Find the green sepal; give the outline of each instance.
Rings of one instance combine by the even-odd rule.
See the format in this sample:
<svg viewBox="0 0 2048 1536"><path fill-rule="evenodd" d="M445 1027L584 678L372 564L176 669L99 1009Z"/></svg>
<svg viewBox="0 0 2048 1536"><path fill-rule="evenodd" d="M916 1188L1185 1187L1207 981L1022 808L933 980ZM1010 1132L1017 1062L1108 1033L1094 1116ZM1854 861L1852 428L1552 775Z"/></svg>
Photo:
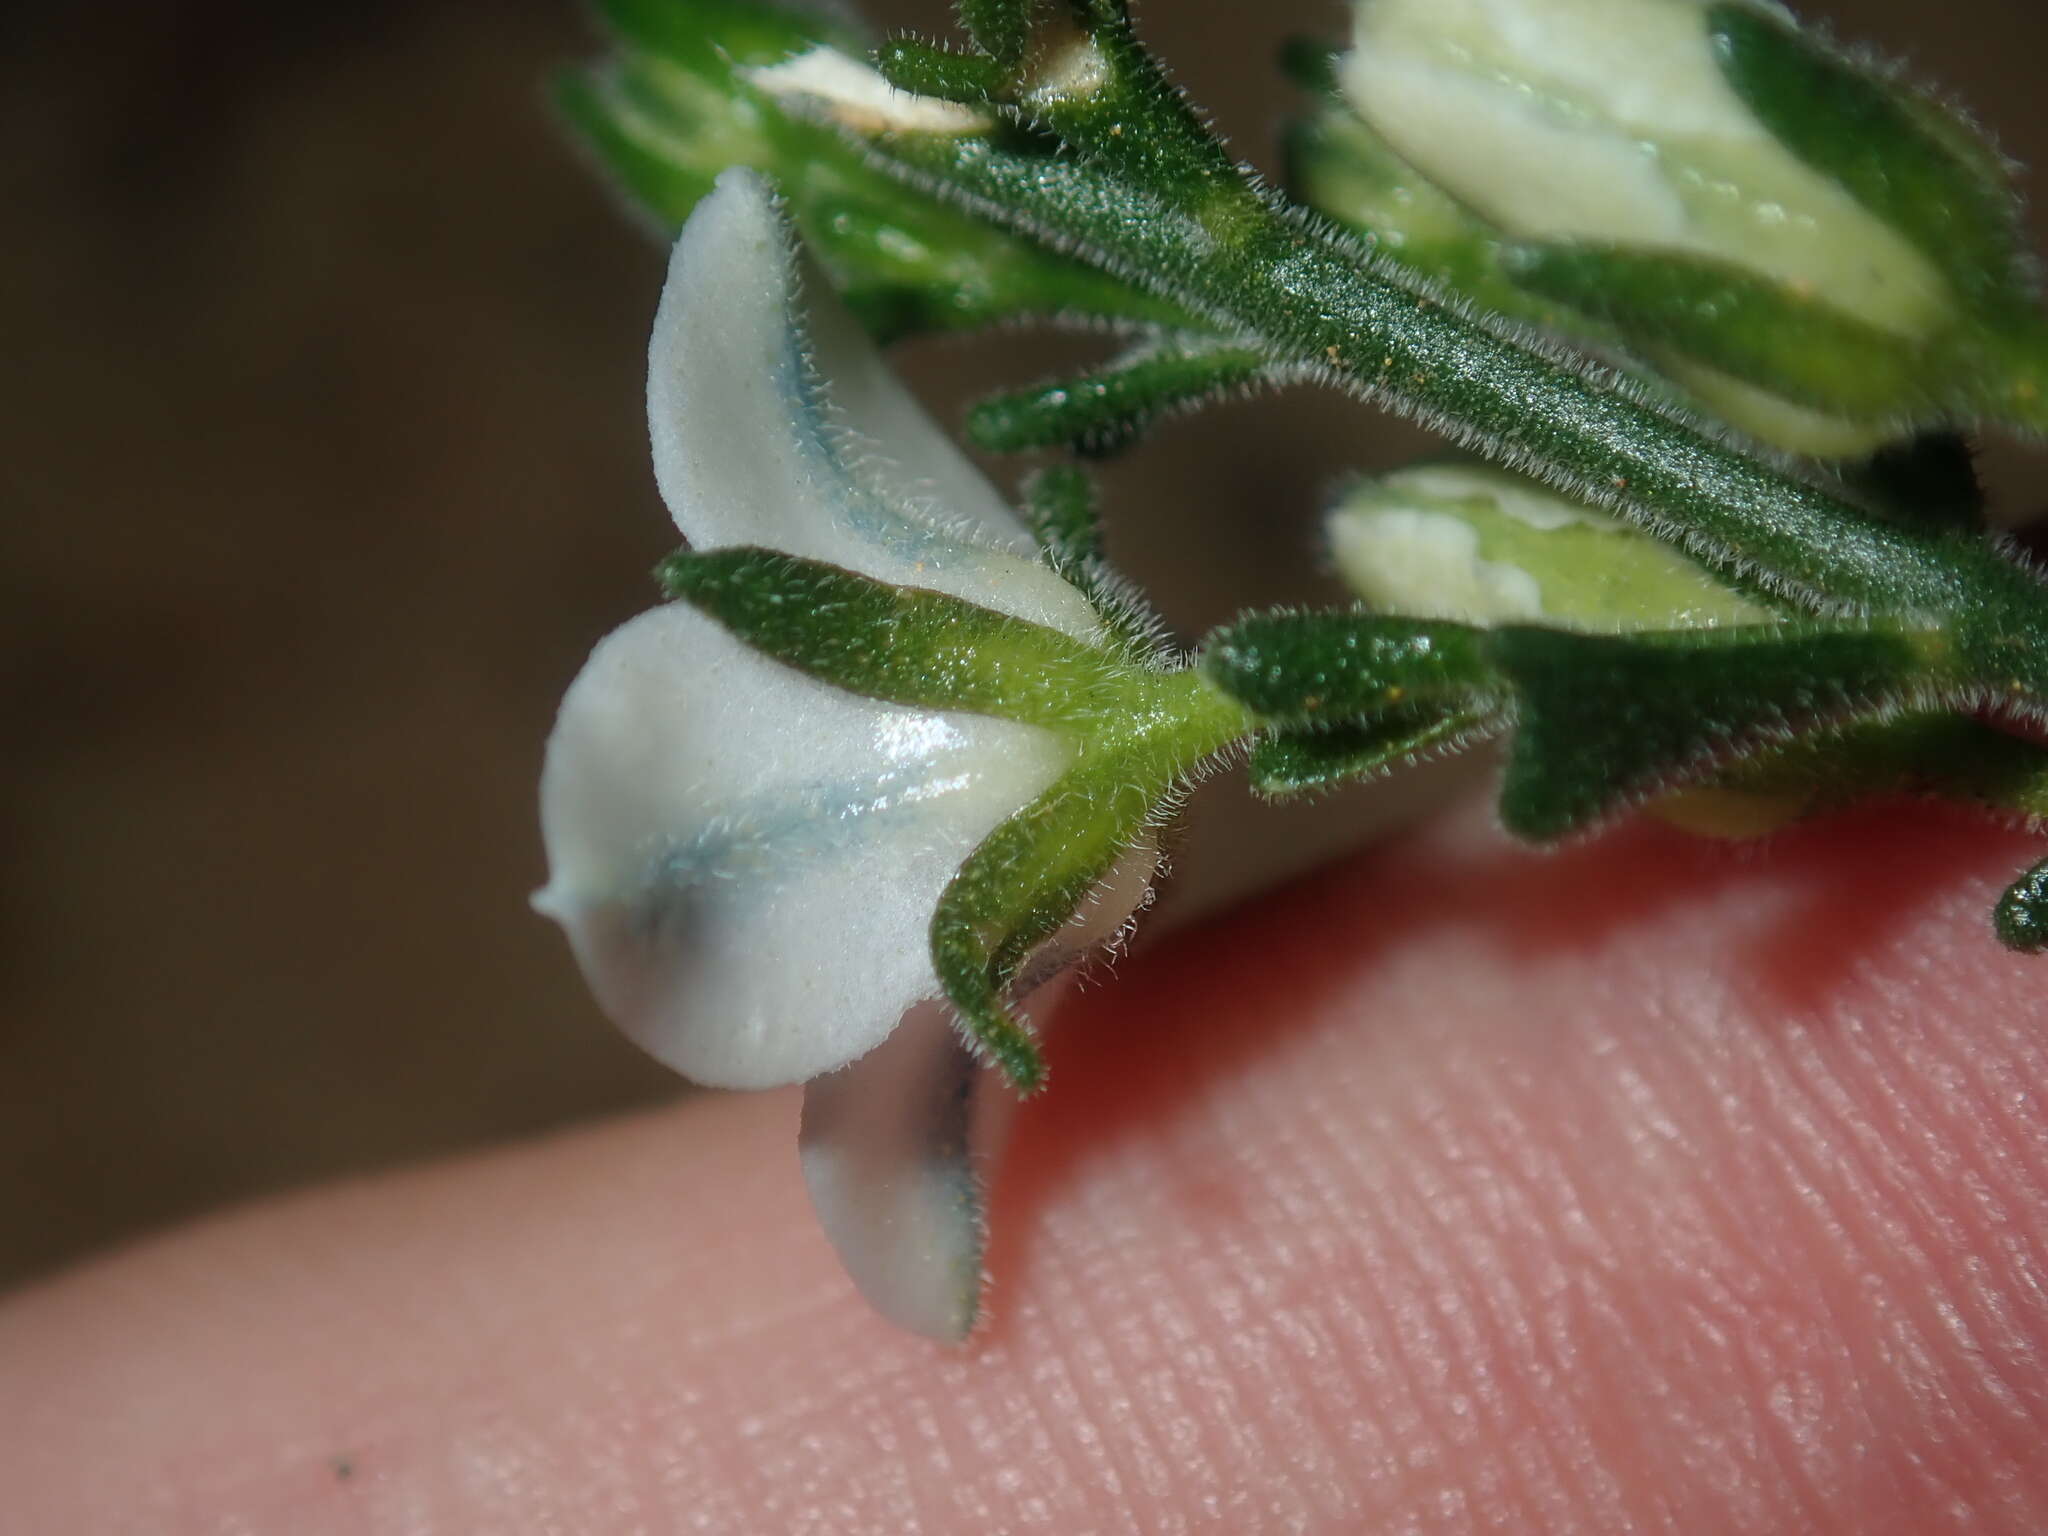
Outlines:
<svg viewBox="0 0 2048 1536"><path fill-rule="evenodd" d="M1021 511L1049 565L1087 598L1114 640L1135 664L1154 662L1169 650L1167 627L1135 587L1112 570L1104 558L1096 482L1080 465L1056 464L1034 472L1023 481Z"/></svg>
<svg viewBox="0 0 2048 1536"><path fill-rule="evenodd" d="M656 570L667 594L688 602L757 650L834 686L892 702L926 708L966 710L1063 730L1082 728L1113 712L1126 689L1116 658L1055 631L928 589L897 586L830 564L749 546L672 554Z"/></svg>
<svg viewBox="0 0 2048 1536"><path fill-rule="evenodd" d="M1737 791L1799 798L1808 810L1835 808L1879 794L1928 795L2039 819L2048 816L2048 748L1955 711L1908 711L1893 717L1857 721L1839 729L1813 734L1778 748L1762 751L1714 779L1716 786Z"/></svg>
<svg viewBox="0 0 2048 1536"><path fill-rule="evenodd" d="M838 127L798 115L736 73L742 68L774 64L823 43L859 58L866 43L812 15L742 0L713 0L681 6L661 0L609 0L604 13L620 41L618 57L561 81L556 95L570 126L664 233L672 235L725 167L748 165L774 176L805 242L869 331L884 340L921 332L973 329L1018 316L1068 314L1128 323L1186 325L1186 313L1023 233L1000 229L927 189L911 188L878 167Z"/></svg>
<svg viewBox="0 0 2048 1536"><path fill-rule="evenodd" d="M1253 348L1177 334L1146 345L1096 371L989 398L973 408L967 420L968 436L987 451L1012 452L1068 445L1088 454L1103 455L1129 445L1158 415L1250 386L1272 370L1265 355Z"/></svg>
<svg viewBox="0 0 2048 1536"><path fill-rule="evenodd" d="M1492 630L1492 658L1515 691L1517 724L1500 798L1501 817L1510 831L1537 841L1563 836L1636 799L1713 776L1744 755L1898 706L1955 681L1951 648L1941 633L1877 623L1839 626L1777 625L1603 636L1521 625Z"/></svg>
<svg viewBox="0 0 2048 1536"><path fill-rule="evenodd" d="M1252 789L1266 798L1279 799L1356 780L1377 778L1424 757L1458 751L1499 728L1499 714L1482 708L1440 709L1395 708L1370 721L1339 724L1325 729L1280 731L1260 738L1251 749L1247 768Z"/></svg>
<svg viewBox="0 0 2048 1536"><path fill-rule="evenodd" d="M1140 836L1169 787L1114 754L1084 758L1039 799L1004 822L976 849L941 895L930 930L933 965L964 1030L1002 1069L1021 1095L1042 1087L1046 1071L1035 1036L1009 1005L1008 997L1020 980L1027 986L1043 978L1022 974L1036 952L1057 936Z"/></svg>
<svg viewBox="0 0 2048 1536"><path fill-rule="evenodd" d="M1031 39L1036 0L955 0L960 23L976 47L1006 70L1014 70L1023 59Z"/></svg>
<svg viewBox="0 0 2048 1536"><path fill-rule="evenodd" d="M1340 102L1322 104L1310 115L1288 123L1281 144L1287 184L1308 205L1368 242L1376 258L1463 295L1478 306L1612 352L1620 342L1618 334L1575 307L1547 300L1515 284L1503 269L1502 235L1416 169L1349 107Z"/></svg>
<svg viewBox="0 0 2048 1536"><path fill-rule="evenodd" d="M1450 621L1429 621L1356 612L1256 614L1216 630L1204 643L1199 665L1218 688L1271 725L1300 727L1369 720L1403 708L1484 705L1498 693L1498 679L1487 657L1486 631Z"/></svg>
<svg viewBox="0 0 2048 1536"><path fill-rule="evenodd" d="M858 31L832 23L819 9L774 4L769 0L647 0L599 0L597 11L608 29L626 45L705 78L721 78L740 68L776 63L814 45L826 44L857 53L865 45Z"/></svg>
<svg viewBox="0 0 2048 1536"><path fill-rule="evenodd" d="M874 53L875 66L894 87L913 94L978 106L993 101L1007 82L1009 71L996 59L987 54L963 51L901 35L888 38Z"/></svg>
<svg viewBox="0 0 2048 1536"><path fill-rule="evenodd" d="M1818 296L1765 280L1731 263L1680 251L1573 242L1517 245L1504 252L1505 269L1517 284L1541 297L1571 306L1618 330L1640 348L1672 351L1798 402L1858 419L1932 410L1951 394L1941 370L1913 341L1848 315Z"/></svg>
<svg viewBox="0 0 2048 1536"><path fill-rule="evenodd" d="M1729 84L1780 142L1900 233L1942 270L1965 305L1981 313L2027 302L2033 286L2007 171L1996 151L1965 121L1894 80L1888 80L1748 4L1724 3L1709 7L1708 24L1717 60Z"/></svg>
<svg viewBox="0 0 2048 1536"><path fill-rule="evenodd" d="M1077 465L1060 464L1045 467L1029 476L1024 483L1022 512L1040 548L1060 567L1082 566L1101 558L1102 537L1098 490L1094 478Z"/></svg>
<svg viewBox="0 0 2048 1536"><path fill-rule="evenodd" d="M1277 63L1282 74L1302 90L1336 100L1340 89L1338 71L1343 52L1334 48L1324 39L1296 34L1283 39L1277 54Z"/></svg>

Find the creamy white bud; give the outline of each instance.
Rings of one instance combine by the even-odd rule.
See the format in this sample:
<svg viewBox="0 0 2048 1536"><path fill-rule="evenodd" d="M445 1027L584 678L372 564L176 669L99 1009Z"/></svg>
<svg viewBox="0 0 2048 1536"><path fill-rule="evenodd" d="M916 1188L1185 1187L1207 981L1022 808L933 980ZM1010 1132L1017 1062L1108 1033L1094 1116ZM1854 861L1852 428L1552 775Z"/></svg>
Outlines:
<svg viewBox="0 0 2048 1536"><path fill-rule="evenodd" d="M753 650L695 608L673 603L632 620L600 644L567 694L546 754L541 814L551 876L534 905L562 926L604 1010L651 1054L703 1084L747 1089L808 1080L803 1165L822 1222L861 1291L888 1318L934 1338L960 1339L976 1314L982 1221L964 1131L973 1061L942 1004L928 936L942 892L992 830L1047 791L1073 761L1073 743L1048 729L1008 719L885 703L835 688ZM845 567L896 585L928 588L1089 641L1103 637L1094 607L1048 567L1014 514L914 402L823 284L809 285L808 326L799 318L799 272L771 194L758 176L733 170L698 207L677 243L650 348L648 405L657 482L679 529L695 548L758 545ZM1158 854L1149 843L1128 855L1041 953L1072 953L1113 935L1147 897Z"/></svg>
<svg viewBox="0 0 2048 1536"><path fill-rule="evenodd" d="M1900 234L1777 141L1726 80L1711 48L1705 0L1358 0L1353 47L1339 74L1349 104L1405 159L1504 231L1520 239L1605 242L1686 252L1726 261L1908 339L1924 337L1951 315L1952 297L1941 273Z"/></svg>

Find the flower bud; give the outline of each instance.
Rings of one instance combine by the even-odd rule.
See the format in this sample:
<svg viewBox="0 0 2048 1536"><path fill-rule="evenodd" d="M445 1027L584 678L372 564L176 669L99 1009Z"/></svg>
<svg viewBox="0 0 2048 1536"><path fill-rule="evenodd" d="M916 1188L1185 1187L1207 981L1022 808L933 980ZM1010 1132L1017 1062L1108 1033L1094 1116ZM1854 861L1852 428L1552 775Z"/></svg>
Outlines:
<svg viewBox="0 0 2048 1536"><path fill-rule="evenodd" d="M1334 215L1381 235L1391 252L1490 305L1597 343L1621 341L1715 415L1795 452L1862 454L1915 423L1994 417L2040 425L2044 335L2003 162L1964 121L1885 74L1816 44L1777 6L1709 0L1358 0L1354 48L1335 70L1340 96L1369 132L1322 131L1309 141L1308 194ZM1334 162L1349 153L1365 163L1349 175ZM1525 297L1501 302L1503 284Z"/></svg>
<svg viewBox="0 0 2048 1536"><path fill-rule="evenodd" d="M1533 624L1590 632L1692 629L1770 623L1776 616L1727 587L1670 546L1527 478L1485 465L1450 463L1414 467L1355 487L1329 516L1328 529L1336 565L1346 584L1375 607L1414 617L1452 619L1484 625ZM1762 835L1799 816L1812 798L1806 787L1707 783L1657 798L1646 807L1661 819L1700 835L1738 839Z"/></svg>
<svg viewBox="0 0 2048 1536"><path fill-rule="evenodd" d="M1165 319L1169 307L1081 264L905 185L870 162L857 137L972 134L990 129L988 113L893 88L866 60L866 40L823 7L781 6L746 0L600 0L599 10L615 37L614 57L560 81L557 98L570 123L631 199L669 232L676 231L726 167L749 167L772 175L807 246L869 331L886 339L920 331L971 328L1024 314L1076 313L1123 321Z"/></svg>
<svg viewBox="0 0 2048 1536"><path fill-rule="evenodd" d="M1452 619L1476 624L1533 623L1594 632L1711 627L1768 622L1773 615L1734 591L1670 546L1525 477L1481 464L1446 463L1416 466L1354 487L1328 518L1328 531L1338 572L1353 591L1377 608L1411 617Z"/></svg>

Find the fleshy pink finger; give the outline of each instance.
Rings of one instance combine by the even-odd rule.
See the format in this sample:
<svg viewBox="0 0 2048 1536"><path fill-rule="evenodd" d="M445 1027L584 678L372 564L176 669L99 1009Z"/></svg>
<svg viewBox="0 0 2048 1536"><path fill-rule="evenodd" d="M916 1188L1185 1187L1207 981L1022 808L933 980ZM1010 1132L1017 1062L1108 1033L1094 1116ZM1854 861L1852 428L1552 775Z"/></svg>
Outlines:
<svg viewBox="0 0 2048 1536"><path fill-rule="evenodd" d="M2028 848L1954 814L1890 809L1787 834L1764 851L1729 850L1638 827L1550 856L1512 850L1471 813L1233 919L1168 940L1069 1007L1051 1044L1053 1088L1023 1112L995 1190L993 1324L962 1352L900 1336L862 1310L811 1222L796 1165L793 1097L727 1098L447 1168L312 1196L172 1236L16 1299L0 1316L0 1451L11 1519L39 1531L1276 1531L2038 1531L2048 1524L2048 1244L2048 963L1998 951L1985 912Z"/></svg>

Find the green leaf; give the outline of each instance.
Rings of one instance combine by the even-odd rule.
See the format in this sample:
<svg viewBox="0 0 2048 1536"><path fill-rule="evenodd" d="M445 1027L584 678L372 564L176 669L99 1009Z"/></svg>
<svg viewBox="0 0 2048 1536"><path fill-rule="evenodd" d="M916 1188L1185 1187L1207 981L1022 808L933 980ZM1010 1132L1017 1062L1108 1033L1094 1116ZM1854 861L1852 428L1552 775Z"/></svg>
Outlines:
<svg viewBox="0 0 2048 1536"><path fill-rule="evenodd" d="M1278 799L1355 780L1372 779L1429 756L1453 753L1495 732L1501 722L1496 714L1483 709L1435 709L1397 708L1369 722L1342 724L1321 730L1290 730L1263 736L1253 746L1248 763L1252 789L1265 797Z"/></svg>
<svg viewBox="0 0 2048 1536"><path fill-rule="evenodd" d="M967 433L979 447L999 453L1068 445L1098 456L1129 444L1156 416L1248 387L1269 374L1268 359L1256 349L1182 333L1151 342L1097 371L986 399L969 412Z"/></svg>
<svg viewBox="0 0 2048 1536"><path fill-rule="evenodd" d="M1204 643L1199 665L1215 685L1271 725L1302 726L1372 720L1394 710L1420 706L1482 707L1498 693L1498 680L1487 658L1485 631L1447 621L1423 621L1359 612L1254 615L1215 631Z"/></svg>
<svg viewBox="0 0 2048 1536"><path fill-rule="evenodd" d="M623 41L670 64L710 77L727 77L734 68L776 63L821 42L857 53L864 44L858 32L831 22L818 7L782 6L758 0L599 0L598 10L607 26Z"/></svg>
<svg viewBox="0 0 2048 1536"><path fill-rule="evenodd" d="M668 594L689 602L758 650L837 687L898 703L934 709L961 709L1069 731L1116 713L1129 690L1117 659L1052 630L931 590L896 586L829 564L760 548L732 547L700 552L682 551L666 559L656 572Z"/></svg>
<svg viewBox="0 0 2048 1536"><path fill-rule="evenodd" d="M973 854L941 895L930 930L935 971L968 1034L985 1048L1021 1094L1029 1094L1044 1085L1044 1064L1034 1036L1008 1005L1007 996L1020 980L1027 986L1040 978L1024 974L1033 957L1057 935L1139 839L1170 784L1113 755L1086 757L1041 798L1001 824Z"/></svg>
<svg viewBox="0 0 2048 1536"><path fill-rule="evenodd" d="M1493 631L1492 659L1515 690L1518 722L1499 803L1504 822L1512 832L1538 841L1562 836L1633 800L1715 774L1746 754L1926 697L1956 682L1954 650L1941 632L1877 623L1841 626L1777 625L1603 637L1520 625Z"/></svg>
<svg viewBox="0 0 2048 1536"><path fill-rule="evenodd" d="M1153 663L1170 649L1166 626L1134 586L1111 570L1104 558L1095 480L1076 465L1053 465L1034 473L1023 483L1023 514L1051 567L1086 596L1108 630L1134 662Z"/></svg>
<svg viewBox="0 0 2048 1536"><path fill-rule="evenodd" d="M1072 9L1085 34L1070 42L1041 51L1016 98L1017 111L1032 125L1055 135L1085 159L1176 207L1200 213L1205 219L1249 218L1263 206L1228 152L1137 37L1124 0L1073 0Z"/></svg>
<svg viewBox="0 0 2048 1536"><path fill-rule="evenodd" d="M2032 288L2017 218L2017 205L1998 155L1964 121L1898 83L1844 58L1751 5L1724 3L1710 7L1709 24L1717 58L1728 81L1770 131L1795 154L1839 184L1864 207L1899 231L1942 269L1966 304L1983 311L2025 301Z"/></svg>
<svg viewBox="0 0 2048 1536"><path fill-rule="evenodd" d="M1024 314L1093 316L1125 323L1188 324L1186 313L1023 233L999 229L928 190L908 187L872 163L835 125L806 118L735 73L741 67L772 64L825 43L859 58L862 43L818 18L744 0L678 4L670 0L611 0L605 15L624 41L619 57L558 87L563 115L630 195L671 235L724 168L749 165L775 177L806 242L869 331L886 340L916 332L972 329Z"/></svg>
<svg viewBox="0 0 2048 1536"><path fill-rule="evenodd" d="M1022 60L1030 41L1036 7L1035 0L957 0L957 10L962 25L978 48L1008 71L1014 70Z"/></svg>
<svg viewBox="0 0 2048 1536"><path fill-rule="evenodd" d="M987 54L966 52L906 36L892 36L874 52L875 66L893 86L908 93L979 106L992 101L1007 82L1008 71L1001 62Z"/></svg>
<svg viewBox="0 0 2048 1536"><path fill-rule="evenodd" d="M1570 305L1616 328L1638 347L1671 350L1807 405L1852 416L1885 416L1927 408L1948 396L1947 382L1919 345L1832 307L1825 297L1771 282L1730 263L1681 251L1576 243L1518 245L1504 252L1507 273L1520 285L1545 298Z"/></svg>

